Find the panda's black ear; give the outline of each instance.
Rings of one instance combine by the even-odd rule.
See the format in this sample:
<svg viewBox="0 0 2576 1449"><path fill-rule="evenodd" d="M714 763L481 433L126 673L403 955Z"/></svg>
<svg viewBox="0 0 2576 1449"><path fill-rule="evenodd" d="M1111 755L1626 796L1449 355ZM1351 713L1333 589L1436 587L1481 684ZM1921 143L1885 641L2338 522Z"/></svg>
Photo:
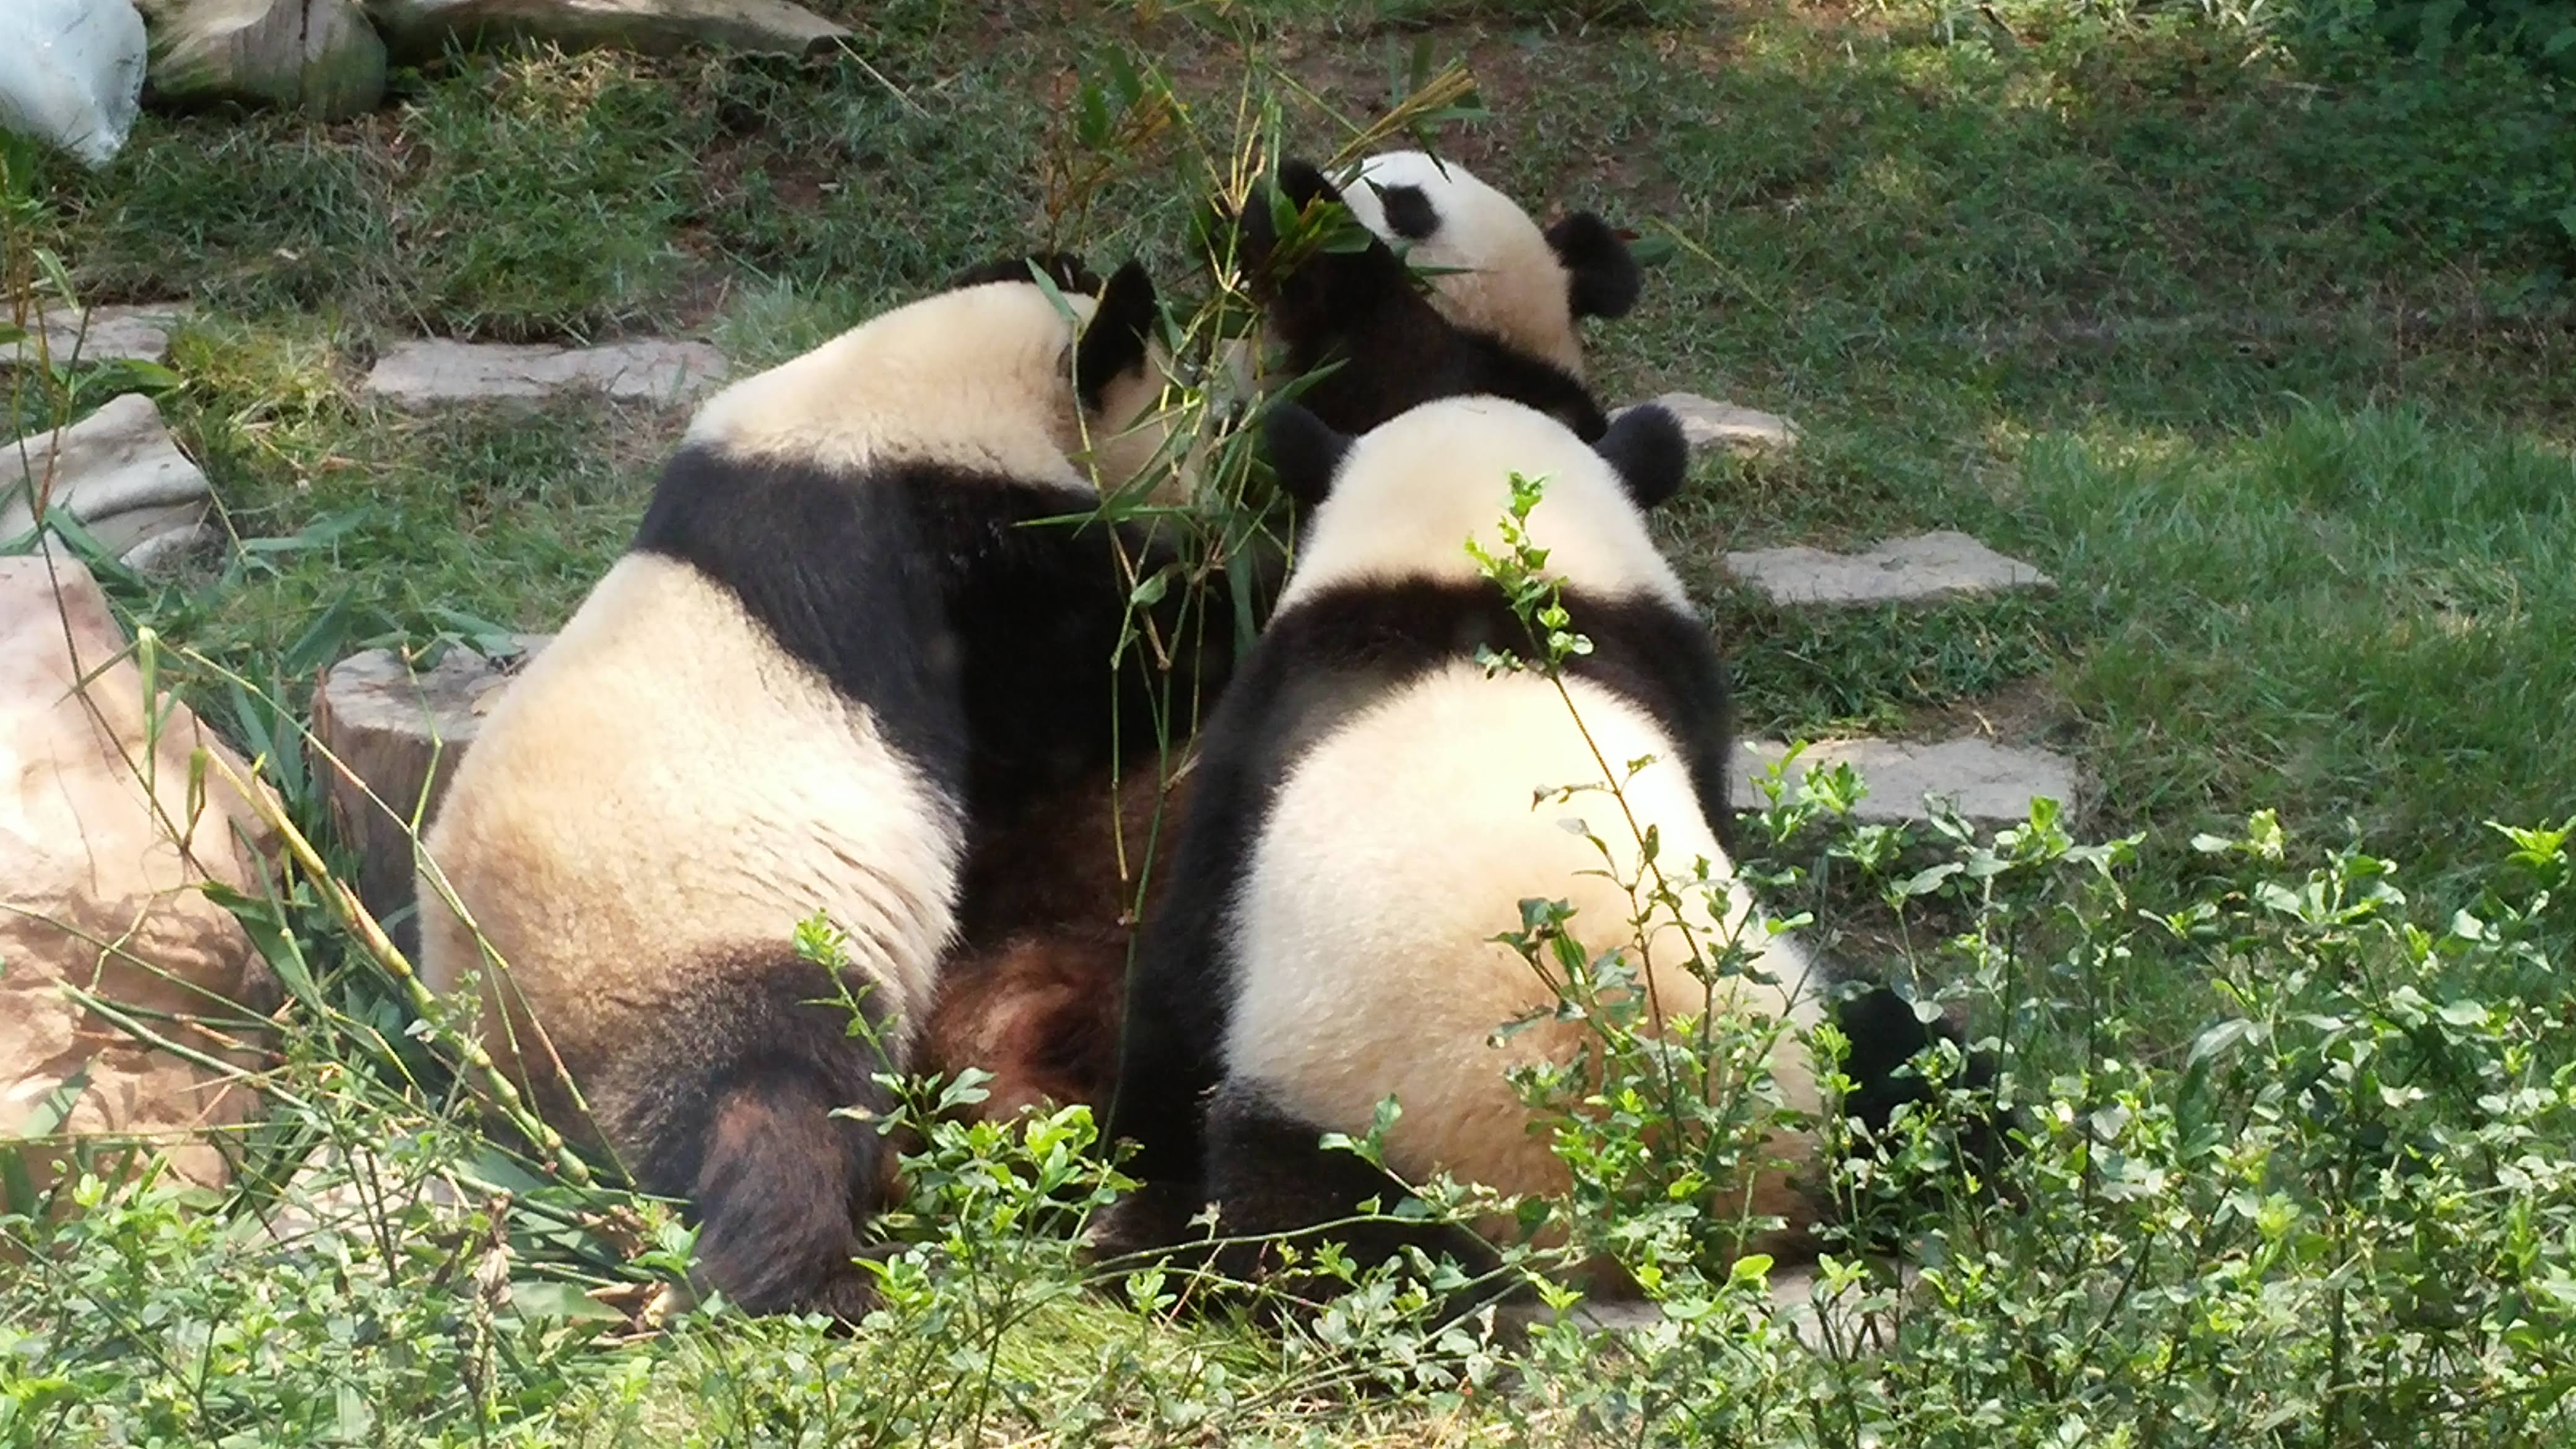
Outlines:
<svg viewBox="0 0 2576 1449"><path fill-rule="evenodd" d="M1622 317L1634 306L1642 290L1642 270L1619 233L1595 213L1578 210L1546 229L1548 243L1568 272L1569 300L1574 317Z"/></svg>
<svg viewBox="0 0 2576 1449"><path fill-rule="evenodd" d="M1140 260L1129 260L1099 292L1095 313L1081 335L1074 358L1074 382L1084 407L1096 411L1102 406L1106 390L1114 379L1146 367L1148 344L1158 318L1155 286Z"/></svg>
<svg viewBox="0 0 2576 1449"><path fill-rule="evenodd" d="M1300 211L1318 199L1340 202L1341 194L1319 167L1307 161L1291 159L1281 161L1276 174L1279 193L1293 210Z"/></svg>
<svg viewBox="0 0 2576 1449"><path fill-rule="evenodd" d="M1285 400L1272 403L1264 425L1265 453L1277 483L1302 510L1318 508L1331 491L1333 480L1354 439L1333 429L1300 403Z"/></svg>
<svg viewBox="0 0 2576 1449"><path fill-rule="evenodd" d="M1676 417L1660 404L1648 403L1626 409L1610 422L1607 430L1592 447L1618 473L1629 496L1641 510L1651 510L1671 498L1680 489L1687 472L1689 456L1687 440Z"/></svg>

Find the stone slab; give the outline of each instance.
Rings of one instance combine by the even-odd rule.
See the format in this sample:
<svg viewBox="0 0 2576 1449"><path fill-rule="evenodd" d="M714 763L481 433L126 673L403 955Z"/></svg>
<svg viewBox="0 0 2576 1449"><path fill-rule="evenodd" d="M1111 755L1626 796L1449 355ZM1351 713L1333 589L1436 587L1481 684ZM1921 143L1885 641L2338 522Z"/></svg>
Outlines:
<svg viewBox="0 0 2576 1449"><path fill-rule="evenodd" d="M33 498L49 476L48 511L64 510L114 554L127 555L161 535L202 528L214 501L208 480L172 439L151 397L126 393L60 433L43 433L0 447L0 540L18 537L34 527Z"/></svg>
<svg viewBox="0 0 2576 1449"><path fill-rule="evenodd" d="M567 392L591 390L617 399L672 404L699 396L722 381L728 368L722 354L706 343L644 339L577 349L543 345L470 343L431 338L401 342L387 351L368 374L365 390L406 407L498 400L536 400Z"/></svg>
<svg viewBox="0 0 2576 1449"><path fill-rule="evenodd" d="M1691 448L1698 450L1722 446L1741 452L1765 452L1793 447L1800 435L1798 428L1785 417L1685 392L1671 392L1653 399L1675 415Z"/></svg>
<svg viewBox="0 0 2576 1449"><path fill-rule="evenodd" d="M2053 587L2054 579L2036 568L1996 552L1964 533L1942 530L1887 541L1863 553L1844 555L1807 547L1790 547L1726 553L1725 568L1779 604L1842 607L1894 602L1921 602L1960 595Z"/></svg>
<svg viewBox="0 0 2576 1449"><path fill-rule="evenodd" d="M1809 746L1793 769L1792 791L1799 789L1808 767L1848 762L1869 789L1853 813L1863 821L1882 823L1923 820L1925 795L1945 795L1963 818L1982 825L2002 825L2026 819L2032 799L2045 796L2071 806L2082 783L2079 768L2068 758L2042 749L2001 745L1986 739L1971 737L1935 742L1917 742L1864 739L1825 742ZM1737 747L1733 800L1741 808L1762 800L1753 782L1788 753L1786 744L1748 739Z"/></svg>
<svg viewBox="0 0 2576 1449"><path fill-rule="evenodd" d="M75 361L90 364L121 360L160 363L166 360L174 330L190 310L185 302L90 308L85 315L76 311L48 313L41 327L45 356L58 367ZM0 363L15 364L35 361L38 355L32 336L0 353Z"/></svg>

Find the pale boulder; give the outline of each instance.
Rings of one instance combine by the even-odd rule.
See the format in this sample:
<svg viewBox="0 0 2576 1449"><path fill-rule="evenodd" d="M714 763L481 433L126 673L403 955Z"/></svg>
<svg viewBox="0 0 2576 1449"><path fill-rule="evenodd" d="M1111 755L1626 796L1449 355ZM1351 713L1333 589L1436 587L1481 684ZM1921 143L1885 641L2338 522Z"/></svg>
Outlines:
<svg viewBox="0 0 2576 1449"><path fill-rule="evenodd" d="M299 108L328 121L371 111L385 95L386 49L355 0L136 0L148 23L150 59L147 77L153 100L181 104L226 100Z"/></svg>
<svg viewBox="0 0 2576 1449"><path fill-rule="evenodd" d="M0 542L19 537L35 526L35 501L41 494L49 515L60 512L74 519L108 550L137 568L154 563L172 546L166 540L185 539L190 547L206 532L213 502L211 487L203 472L177 447L151 397L125 393L66 429L39 433L0 448Z"/></svg>
<svg viewBox="0 0 2576 1449"><path fill-rule="evenodd" d="M44 1124L43 1141L99 1136L141 1141L165 1153L179 1180L213 1187L226 1177L225 1158L208 1134L249 1118L256 1094L223 1073L148 1043L68 993L77 988L187 1049L244 1066L256 1065L257 1035L244 1024L273 999L273 982L236 920L199 890L207 880L256 894L270 842L250 804L209 765L192 803L192 755L200 747L241 775L243 764L177 700L161 700L158 736L149 728L141 675L97 585L77 562L60 556L0 557L0 1141ZM61 1160L52 1150L30 1166L40 1187Z"/></svg>

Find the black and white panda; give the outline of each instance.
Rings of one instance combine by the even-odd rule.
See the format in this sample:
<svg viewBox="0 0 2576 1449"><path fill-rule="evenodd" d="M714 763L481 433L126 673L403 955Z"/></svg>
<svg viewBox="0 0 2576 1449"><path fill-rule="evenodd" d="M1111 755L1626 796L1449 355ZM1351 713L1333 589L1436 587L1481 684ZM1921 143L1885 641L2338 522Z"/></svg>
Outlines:
<svg viewBox="0 0 2576 1449"><path fill-rule="evenodd" d="M1228 363L1244 396L1331 359L1342 367L1303 401L1342 431L1363 432L1422 400L1462 392L1492 392L1549 410L1590 437L1608 424L1585 386L1581 318L1623 316L1638 298L1642 273L1621 236L1596 214L1577 210L1543 230L1522 207L1457 164L1402 150L1363 159L1346 191L1332 187L1314 167L1291 161L1279 179L1293 206L1339 199L1379 244L1304 260L1285 278L1260 278L1274 334L1286 340L1286 376L1264 380L1253 363L1261 341L1236 344ZM967 922L926 1041L927 1066L946 1072L972 1066L994 1074L981 1113L1003 1119L1040 1102L1105 1104L1112 1079L1140 882L1152 885L1149 852L1160 824L1175 818L1179 795L1152 771L1082 782L1033 812L1017 830L996 836L969 861ZM1277 244L1263 200L1237 238L1256 278Z"/></svg>
<svg viewBox="0 0 2576 1449"><path fill-rule="evenodd" d="M1338 365L1301 394L1299 400L1335 429L1360 433L1423 401L1462 395L1499 395L1552 414L1588 441L1607 429L1607 416L1584 381L1578 317L1623 315L1639 291L1637 263L1615 231L1591 213L1577 213L1544 234L1516 203L1454 166L1444 175L1424 152L1371 157L1347 192L1308 161L1283 161L1271 189L1257 186L1230 231L1235 257L1263 311L1264 342L1285 354L1275 375L1252 369L1251 387L1300 378L1328 364ZM1289 246L1273 213L1273 195L1301 216L1322 204L1346 207L1363 240ZM1407 259L1423 261L1431 275L1418 279Z"/></svg>
<svg viewBox="0 0 2576 1449"><path fill-rule="evenodd" d="M1495 1046L1496 1029L1555 1004L1527 963L1492 938L1519 925L1524 898L1569 900L1574 930L1594 953L1625 941L1633 907L1592 843L1565 827L1576 816L1635 874L1638 831L1653 830L1667 873L1707 860L1726 921L1701 908L1692 922L1710 955L1755 912L1713 828L1726 809L1726 708L1720 659L1675 576L1649 539L1644 514L1681 484L1687 453L1675 419L1655 405L1626 412L1589 446L1556 419L1500 398L1429 402L1354 440L1289 404L1268 425L1274 468L1309 518L1278 611L1208 725L1171 865L1172 882L1143 939L1109 1132L1139 1146L1130 1170L1147 1184L1102 1234L1112 1252L1174 1245L1204 1202L1220 1203L1219 1235L1275 1234L1338 1220L1389 1184L1356 1156L1319 1148L1322 1133L1367 1133L1377 1103L1392 1093L1402 1110L1385 1143L1389 1167L1416 1182L1441 1169L1518 1194L1560 1191L1567 1174L1504 1075L1509 1063L1571 1058L1583 1025L1542 1019ZM1565 697L1537 673L1488 673L1479 649L1531 652L1529 634L1461 541L1496 542L1513 472L1547 480L1527 527L1590 649L1564 666ZM1731 1004L1790 1024L1770 1062L1786 1106L1813 1111L1820 1093L1796 1033L1824 1018L1823 982L1795 942L1751 927L1742 937L1775 985L1744 984ZM1706 999L1676 924L1652 941L1647 984L1667 1011ZM1845 1027L1873 1037L1852 1058L1901 1065L1926 1039L1911 1012L1844 1012ZM1754 1182L1752 1210L1803 1225L1816 1215L1785 1174ZM1650 756L1653 762L1620 782L1633 826L1602 793L1546 797ZM1357 1256L1380 1258L1410 1235L1381 1227L1351 1234ZM1437 1244L1472 1262L1486 1255L1461 1234ZM1772 1145L1794 1162L1807 1144L1792 1135Z"/></svg>
<svg viewBox="0 0 2576 1449"><path fill-rule="evenodd" d="M1522 206L1460 165L1417 149L1376 153L1362 160L1341 193L1358 223L1402 250L1407 265L1426 273L1434 304L1452 323L1552 365L1579 382L1584 379L1584 355L1578 323L1585 318L1621 318L1633 308L1642 292L1642 269L1620 233L1588 209L1570 212L1543 230Z"/></svg>
<svg viewBox="0 0 2576 1449"><path fill-rule="evenodd" d="M832 1111L888 1106L875 1074L907 1067L955 927L962 864L973 836L1112 759L1113 718L1147 704L1148 671L1110 672L1132 591L1108 526L1032 525L1098 507L1086 454L1103 480L1125 480L1156 455L1153 283L1132 263L1103 286L1061 255L1041 260L1062 301L1032 279L1030 260L993 264L709 399L664 470L632 546L501 699L439 804L420 884L422 976L434 991L454 990L485 964L471 929L483 932L508 972L483 972L486 1045L566 1134L612 1149L646 1190L689 1200L706 1280L746 1310L862 1314L871 1280L852 1263L885 1166L878 1131ZM850 987L876 1040L854 1039L831 980L792 948L796 925L820 909L849 936ZM1123 545L1150 572L1166 544L1131 529ZM1220 673L1231 625L1218 623L1205 664Z"/></svg>

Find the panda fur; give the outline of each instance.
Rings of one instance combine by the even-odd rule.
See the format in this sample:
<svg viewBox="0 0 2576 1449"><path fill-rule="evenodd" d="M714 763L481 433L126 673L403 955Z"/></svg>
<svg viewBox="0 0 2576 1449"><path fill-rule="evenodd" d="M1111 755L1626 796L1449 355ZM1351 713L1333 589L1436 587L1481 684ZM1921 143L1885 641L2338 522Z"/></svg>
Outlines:
<svg viewBox="0 0 2576 1449"><path fill-rule="evenodd" d="M1311 382L1298 398L1330 426L1348 433L1363 432L1421 402L1464 394L1502 396L1554 415L1587 441L1605 432L1608 418L1582 378L1575 274L1518 207L1490 188L1457 185L1436 199L1421 185L1393 184L1382 193L1360 184L1346 194L1310 162L1283 161L1271 187L1256 187L1231 230L1233 254L1263 312L1264 339L1284 353L1283 379L1300 378L1332 362L1339 366ZM1285 256L1271 207L1274 194L1299 214L1321 204L1341 204L1370 240ZM1418 245L1398 227L1429 232L1429 255L1484 263L1480 269L1418 278L1388 239ZM1590 280L1598 267L1635 266L1616 234L1588 214L1567 233L1607 242L1609 253L1577 249ZM1580 287L1582 306L1612 316L1634 302L1634 275L1622 295L1608 280ZM1457 219L1433 210L1445 200ZM1559 285L1569 289L1561 306L1553 293Z"/></svg>
<svg viewBox="0 0 2576 1449"><path fill-rule="evenodd" d="M1406 264L1428 272L1433 301L1445 317L1464 329L1492 337L1503 346L1549 363L1580 382L1585 372L1578 320L1622 317L1634 306L1642 290L1642 271L1618 232L1594 212L1575 210L1543 230L1517 202L1460 166L1419 150L1377 153L1362 160L1342 196L1358 223L1403 251Z"/></svg>
<svg viewBox="0 0 2576 1449"><path fill-rule="evenodd" d="M1176 1245L1204 1202L1219 1202L1221 1237L1290 1232L1342 1218L1390 1184L1355 1156L1318 1147L1323 1132L1366 1133L1379 1100L1396 1094L1403 1110L1385 1142L1389 1167L1416 1182L1441 1169L1518 1194L1561 1191L1567 1175L1503 1075L1507 1064L1571 1054L1583 1026L1541 1020L1493 1048L1494 1029L1554 1001L1520 958L1491 938L1517 924L1523 898L1568 899L1592 950L1631 912L1592 844L1562 826L1583 814L1631 874L1637 849L1625 822L1600 819L1601 794L1533 806L1533 791L1601 780L1599 759L1655 761L1622 784L1630 810L1659 833L1666 869L1707 859L1733 929L1754 912L1713 827L1725 814L1726 709L1719 657L1643 521L1682 482L1687 453L1675 419L1659 406L1628 411L1589 447L1556 420L1506 400L1477 397L1428 403L1353 441L1289 404L1269 424L1275 468L1310 517L1278 611L1204 732L1168 889L1144 936L1109 1131L1139 1147L1128 1170L1146 1183L1101 1235L1110 1252ZM1528 651L1526 630L1460 545L1471 534L1493 548L1512 471L1549 480L1528 525L1592 649L1562 671L1583 727L1540 675L1485 672L1477 647ZM1820 1094L1799 1033L1823 1019L1823 983L1795 943L1754 929L1743 936L1774 985L1744 984L1735 1004L1787 1023L1770 1063L1786 1106L1813 1111ZM1874 1039L1854 1056L1903 1063L1926 1038L1909 1012L1843 1014ZM1815 1215L1788 1173L1756 1179L1749 1210L1803 1225ZM1651 978L1658 1000L1701 1003L1704 990L1667 940ZM1413 1229L1372 1223L1345 1234L1363 1262L1422 1239ZM1480 1265L1491 1255L1464 1234L1425 1244ZM1794 1163L1808 1144L1788 1135L1772 1147ZM1702 939L1729 939L1702 911Z"/></svg>
<svg viewBox="0 0 2576 1449"><path fill-rule="evenodd" d="M420 888L422 977L441 993L481 976L487 1048L566 1135L616 1153L644 1189L690 1203L705 1280L745 1309L861 1314L873 1295L855 1256L886 1167L875 1128L828 1113L889 1105L874 1075L906 1068L953 930L969 835L1108 763L1114 712L1139 706L1151 681L1105 669L1128 610L1106 527L1015 526L1096 508L1098 493L1073 456L1090 452L1105 479L1125 478L1159 449L1151 428L1125 431L1160 391L1148 354L1156 307L1151 280L1132 263L1102 288L1068 257L1042 259L1072 319L1018 261L983 269L707 400L664 470L633 544L495 708L436 811ZM877 1041L854 1039L831 980L792 948L793 927L820 908L849 936L850 989ZM468 918L509 969L486 972ZM1158 540L1129 537L1151 568Z"/></svg>
<svg viewBox="0 0 2576 1449"><path fill-rule="evenodd" d="M1584 385L1580 318L1624 316L1639 295L1642 274L1621 237L1596 214L1578 210L1543 230L1516 202L1459 166L1415 150L1369 156L1346 191L1331 186L1313 166L1291 161L1278 179L1293 205L1338 198L1381 243L1357 255L1329 254L1307 261L1295 277L1262 280L1275 332L1287 338L1291 376L1336 356L1343 366L1302 400L1340 430L1363 432L1417 402L1457 392L1491 391L1551 410L1589 437L1608 425ZM1104 1104L1111 1084L1140 885L1153 886L1142 845L1178 806L1159 779L1101 776L1078 784L984 847L969 865L964 932L926 1042L926 1065L947 1074L971 1066L994 1074L978 1115L1003 1120L1041 1102ZM1259 277L1275 243L1260 195L1237 236L1247 270ZM1258 389L1248 359L1255 341L1230 360L1241 392ZM1407 264L1433 268L1426 300Z"/></svg>

